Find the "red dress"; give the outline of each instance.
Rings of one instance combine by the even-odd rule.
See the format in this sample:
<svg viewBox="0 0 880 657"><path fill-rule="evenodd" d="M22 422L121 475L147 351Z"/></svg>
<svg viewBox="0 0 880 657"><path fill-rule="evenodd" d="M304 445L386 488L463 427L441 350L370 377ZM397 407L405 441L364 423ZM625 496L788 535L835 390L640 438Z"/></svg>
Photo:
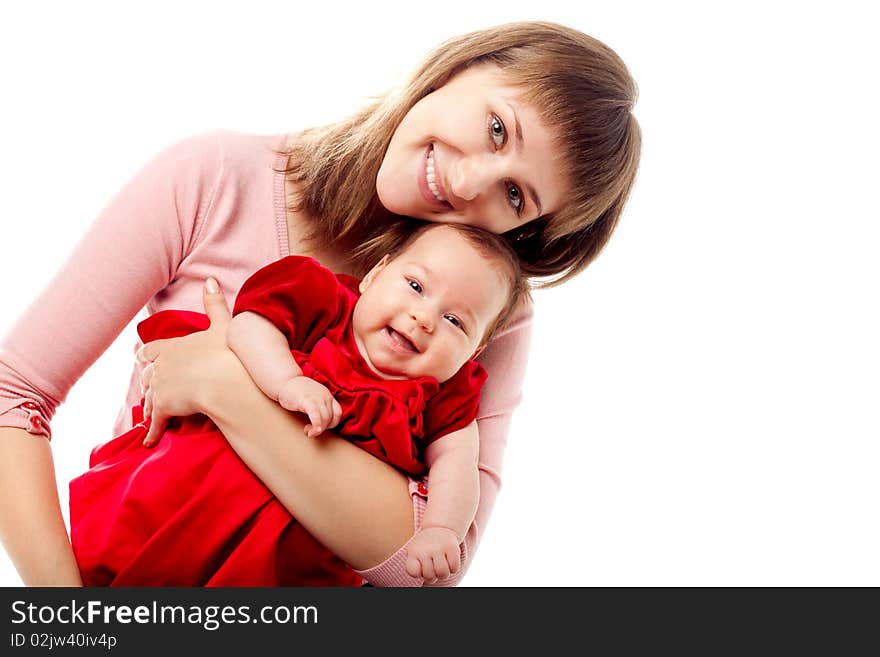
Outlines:
<svg viewBox="0 0 880 657"><path fill-rule="evenodd" d="M133 408L133 429L93 450L88 471L70 483L71 540L85 586L356 586L362 583L361 577L308 533L239 458L213 423L202 414L171 420L156 448L142 447L149 423L143 423L141 406ZM351 314L358 295L356 279L332 273L310 258L290 256L264 267L245 282L236 300L234 314L247 310L264 315L286 334L293 355L305 374L327 386L343 409L342 421L334 430L381 459L414 476L424 473L424 449L432 440L468 425L476 416L485 370L471 360L450 380L440 385L431 377L399 381L379 380L359 355L351 328ZM160 311L137 325L143 342L182 335L207 328L207 316L187 311Z"/></svg>

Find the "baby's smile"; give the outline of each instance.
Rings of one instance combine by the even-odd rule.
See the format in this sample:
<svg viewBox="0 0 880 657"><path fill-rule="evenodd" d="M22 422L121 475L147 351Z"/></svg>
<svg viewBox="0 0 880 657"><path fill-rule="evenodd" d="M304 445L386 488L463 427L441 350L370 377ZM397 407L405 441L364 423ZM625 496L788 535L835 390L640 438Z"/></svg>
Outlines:
<svg viewBox="0 0 880 657"><path fill-rule="evenodd" d="M397 331L390 326L386 326L384 332L392 349L399 352L408 353L421 353L421 351L409 337L402 333Z"/></svg>

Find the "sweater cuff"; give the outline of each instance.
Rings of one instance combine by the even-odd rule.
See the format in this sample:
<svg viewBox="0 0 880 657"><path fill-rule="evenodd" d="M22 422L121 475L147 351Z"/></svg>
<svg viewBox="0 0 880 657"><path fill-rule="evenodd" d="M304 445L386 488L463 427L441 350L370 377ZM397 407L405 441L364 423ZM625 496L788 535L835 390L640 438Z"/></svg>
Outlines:
<svg viewBox="0 0 880 657"><path fill-rule="evenodd" d="M375 587L421 587L426 585L423 579L411 577L406 571L406 549L413 537L411 537L400 549L383 562L372 568L356 572ZM409 478L409 492L413 502L414 524L414 535L421 526L423 517L427 506L427 496L428 492L427 479L417 480ZM430 586L455 586L462 578L466 569L468 553L466 542L461 544L461 553L462 567L460 571L446 580L437 581Z"/></svg>
<svg viewBox="0 0 880 657"><path fill-rule="evenodd" d="M0 394L0 427L6 427L23 429L29 433L43 436L48 439L52 438L49 423L49 414L34 401L24 397L8 397Z"/></svg>
<svg viewBox="0 0 880 657"><path fill-rule="evenodd" d="M396 552L383 562L367 570L356 572L373 585L379 587L420 587L424 585L424 579L411 577L406 571L405 565L407 556L406 549L413 537L412 537ZM410 478L409 483L409 490L413 505L414 522L413 526L414 534L421 526L423 516L427 505L426 490L423 481L417 481Z"/></svg>

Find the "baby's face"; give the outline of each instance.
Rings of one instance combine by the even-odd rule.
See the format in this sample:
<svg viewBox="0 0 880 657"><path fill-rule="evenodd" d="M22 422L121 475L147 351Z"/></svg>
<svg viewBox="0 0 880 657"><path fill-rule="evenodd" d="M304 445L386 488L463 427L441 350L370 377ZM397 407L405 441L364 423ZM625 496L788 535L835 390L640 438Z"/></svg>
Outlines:
<svg viewBox="0 0 880 657"><path fill-rule="evenodd" d="M388 378L416 378L420 376L432 376L442 383L454 375L468 359L476 354L486 330L499 314L509 292L509 284L499 265L486 258L464 237L453 229L441 227L426 232L393 259L386 257L367 274L359 286L362 294L355 307L352 320L355 337L362 355L376 372Z"/></svg>

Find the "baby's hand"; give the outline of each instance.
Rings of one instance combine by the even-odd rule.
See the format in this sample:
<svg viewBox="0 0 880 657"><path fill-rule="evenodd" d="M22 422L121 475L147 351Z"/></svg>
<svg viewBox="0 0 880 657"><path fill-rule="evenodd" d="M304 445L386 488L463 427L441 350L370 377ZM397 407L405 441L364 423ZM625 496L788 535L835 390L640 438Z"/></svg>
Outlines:
<svg viewBox="0 0 880 657"><path fill-rule="evenodd" d="M407 546L407 554L406 569L409 575L416 577L421 577L426 580L441 579L458 572L461 568L460 547L460 539L453 530L443 527L425 527L419 531Z"/></svg>
<svg viewBox="0 0 880 657"><path fill-rule="evenodd" d="M306 376L298 376L287 381L279 390L278 399L281 406L288 410L305 413L309 417L310 424L305 425L304 432L310 438L315 437L324 431L337 425L341 418L342 410L339 404L325 386Z"/></svg>

